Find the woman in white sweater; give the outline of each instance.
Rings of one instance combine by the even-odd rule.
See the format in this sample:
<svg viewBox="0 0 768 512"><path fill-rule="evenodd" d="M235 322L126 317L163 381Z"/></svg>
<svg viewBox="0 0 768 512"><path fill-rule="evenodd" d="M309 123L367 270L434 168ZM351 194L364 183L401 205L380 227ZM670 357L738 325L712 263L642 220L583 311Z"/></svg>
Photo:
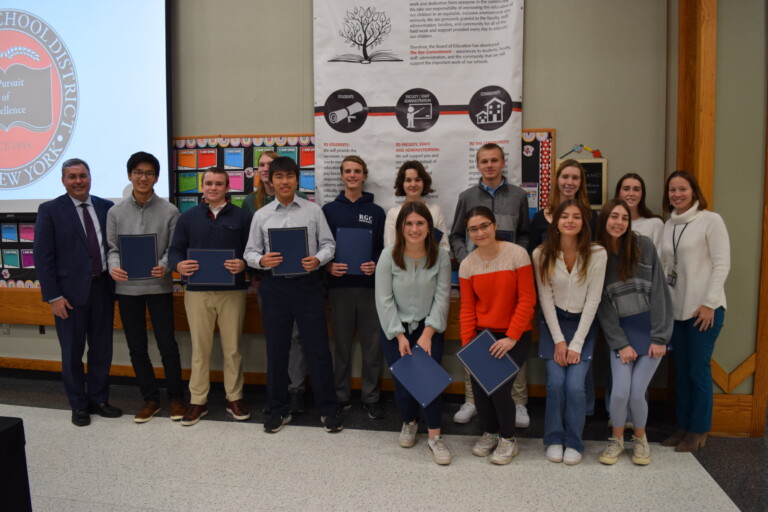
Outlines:
<svg viewBox="0 0 768 512"><path fill-rule="evenodd" d="M646 205L646 186L642 177L635 173L627 173L621 177L617 183L615 193L615 198L624 200L630 208L632 230L651 239L658 252L660 253L664 223L660 216L654 214Z"/></svg>
<svg viewBox="0 0 768 512"><path fill-rule="evenodd" d="M728 233L722 219L718 214L706 210L707 203L694 176L685 171L675 171L667 179L665 188L668 200L664 204L664 210L672 214L663 227L662 260L674 307L674 327L671 342L676 368L676 413L678 430L661 444L674 447L680 452L695 451L704 445L711 424L713 393L710 362L716 341L723 324L726 305L724 286L730 267L730 247Z"/></svg>
<svg viewBox="0 0 768 512"><path fill-rule="evenodd" d="M439 206L435 204L427 204L424 200L424 196L434 191L431 187L432 178L419 161L413 160L404 162L398 170L394 187L396 196L405 197L405 201L416 201L425 204L429 210L434 222L434 227L442 233L437 245L450 253L450 249L444 216ZM391 208L387 213L384 231L384 246L394 245L396 237L396 220L402 207L403 202Z"/></svg>
<svg viewBox="0 0 768 512"><path fill-rule="evenodd" d="M608 254L600 245L592 244L588 220L591 216L590 210L576 200L565 200L555 210L545 241L533 251L533 264L544 322L539 324L539 355L545 362L547 373L544 443L547 447L546 456L549 461L575 465L581 461L584 445L581 439L585 421L585 377L592 358L596 335L595 317L601 298Z"/></svg>

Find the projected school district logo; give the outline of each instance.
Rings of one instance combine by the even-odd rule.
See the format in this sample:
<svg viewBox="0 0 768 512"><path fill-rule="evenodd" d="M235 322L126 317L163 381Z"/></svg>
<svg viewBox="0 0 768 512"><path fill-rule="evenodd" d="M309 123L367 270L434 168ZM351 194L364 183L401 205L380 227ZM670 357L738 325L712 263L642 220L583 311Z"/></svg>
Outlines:
<svg viewBox="0 0 768 512"><path fill-rule="evenodd" d="M373 62L403 62L397 55L388 50L379 50L368 53L370 50L382 44L392 30L391 22L384 11L379 11L374 7L356 7L351 11L346 11L346 15L338 35L352 48L360 50L361 54L342 54L334 57L328 62L340 62L369 64Z"/></svg>
<svg viewBox="0 0 768 512"><path fill-rule="evenodd" d="M51 26L34 14L14 9L0 9L0 156L0 190L21 188L31 184L55 168L71 140L77 117L79 92L73 59L65 44Z"/></svg>

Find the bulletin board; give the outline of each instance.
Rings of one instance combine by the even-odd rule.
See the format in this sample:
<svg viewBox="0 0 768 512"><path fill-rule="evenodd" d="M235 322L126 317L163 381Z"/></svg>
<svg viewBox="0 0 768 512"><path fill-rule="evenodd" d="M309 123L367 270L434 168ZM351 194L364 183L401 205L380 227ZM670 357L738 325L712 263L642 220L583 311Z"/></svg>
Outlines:
<svg viewBox="0 0 768 512"><path fill-rule="evenodd" d="M607 159L603 158L595 158L591 159L576 159L583 167L585 172L587 184L587 193L590 204L593 209L600 209L607 199L607 182L608 176ZM563 159L557 159L557 166L559 166Z"/></svg>
<svg viewBox="0 0 768 512"><path fill-rule="evenodd" d="M543 208L548 204L551 190L551 178L553 171L553 162L555 151L555 129L529 129L522 132L522 158L521 172L522 182L521 187L527 192L529 200L529 212L531 219L538 210Z"/></svg>
<svg viewBox="0 0 768 512"><path fill-rule="evenodd" d="M1 213L0 218L0 288L39 288L34 262L33 248L36 213Z"/></svg>

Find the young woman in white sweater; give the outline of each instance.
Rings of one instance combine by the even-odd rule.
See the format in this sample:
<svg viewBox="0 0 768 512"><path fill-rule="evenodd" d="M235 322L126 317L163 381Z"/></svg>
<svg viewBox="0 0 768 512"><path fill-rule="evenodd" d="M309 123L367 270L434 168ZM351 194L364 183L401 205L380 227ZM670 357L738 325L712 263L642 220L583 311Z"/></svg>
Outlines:
<svg viewBox="0 0 768 512"><path fill-rule="evenodd" d="M549 461L575 465L581 461L584 448L582 437L586 414L585 378L592 356L596 335L594 320L601 298L607 258L606 250L592 242L588 219L592 213L577 200L566 200L556 208L545 241L533 251L533 264L544 323L540 323L539 335L540 355L545 361L547 372L544 443L547 447L546 456Z"/></svg>
<svg viewBox="0 0 768 512"><path fill-rule="evenodd" d="M632 230L651 239L658 252L660 253L664 223L660 216L654 214L646 205L646 186L642 177L635 173L627 173L621 177L617 183L615 191L615 198L624 200L629 206L631 217Z"/></svg>
<svg viewBox="0 0 768 512"><path fill-rule="evenodd" d="M664 227L662 247L662 260L674 307L674 328L671 342L676 368L675 378L677 431L661 443L666 446L676 446L675 450L681 452L695 451L704 445L711 424L713 393L710 362L716 340L723 325L726 303L724 284L730 269L730 247L728 233L721 216L706 209L707 203L694 176L686 171L676 171L667 178L665 189L667 196L663 209L671 214Z"/></svg>

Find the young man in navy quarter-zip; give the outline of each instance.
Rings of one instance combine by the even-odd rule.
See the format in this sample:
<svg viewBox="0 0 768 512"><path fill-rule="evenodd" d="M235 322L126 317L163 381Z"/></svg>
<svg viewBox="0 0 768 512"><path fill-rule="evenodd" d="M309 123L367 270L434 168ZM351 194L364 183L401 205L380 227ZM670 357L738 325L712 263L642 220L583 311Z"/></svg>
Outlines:
<svg viewBox="0 0 768 512"><path fill-rule="evenodd" d="M210 362L215 326L218 325L223 358L224 385L226 393L226 410L236 420L243 421L250 418L250 412L242 402L243 390L242 358L239 349L239 345L245 313L246 288L244 252L251 218L248 212L230 203L226 197L229 187L229 176L223 169L212 167L205 171L203 177L203 194L205 201L181 215L177 223L169 253L169 265L185 277L189 277L199 270L198 262L187 258L187 249L233 249L235 258L224 261L224 266L234 277L234 286L220 286L186 285L184 298L192 345L191 373L189 382L190 403L181 421L182 426L195 425L207 412L207 396L210 389Z"/></svg>
<svg viewBox="0 0 768 512"><path fill-rule="evenodd" d="M259 288L263 317L270 319L263 324L267 345L267 388L270 416L264 423L264 432L277 433L291 420L289 396L288 362L294 321L298 326L300 343L306 360L308 372L311 378L316 407L319 411L324 428L328 433L336 433L344 429L333 382L333 367L328 342L327 326L325 318L324 290L318 269L333 258L335 247L334 240L319 206L296 195L299 176L299 166L290 157L278 157L269 164L270 182L274 185L276 200L255 212L244 257L251 267L268 271L262 278ZM305 274L288 276L274 275L272 269L283 261L282 255L272 249L269 237L269 229L297 228L306 227L308 255L300 261Z"/></svg>
<svg viewBox="0 0 768 512"><path fill-rule="evenodd" d="M382 355L379 343L379 322L375 306L374 289L374 273L379 256L383 248L383 234L386 215L382 208L375 204L373 194L363 191L363 186L368 174L368 169L363 159L354 155L344 158L340 169L345 188L334 201L326 204L322 208L332 233L336 238L337 228L366 228L372 230L371 260L359 266L364 275L351 275L346 264L332 261L325 267L330 275L328 282L331 313L331 326L334 349L334 366L336 393L343 408L350 407L350 383L354 337L359 332L362 357L362 369L361 402L371 420L384 418L384 411L380 404L380 390L379 381L382 363Z"/></svg>

